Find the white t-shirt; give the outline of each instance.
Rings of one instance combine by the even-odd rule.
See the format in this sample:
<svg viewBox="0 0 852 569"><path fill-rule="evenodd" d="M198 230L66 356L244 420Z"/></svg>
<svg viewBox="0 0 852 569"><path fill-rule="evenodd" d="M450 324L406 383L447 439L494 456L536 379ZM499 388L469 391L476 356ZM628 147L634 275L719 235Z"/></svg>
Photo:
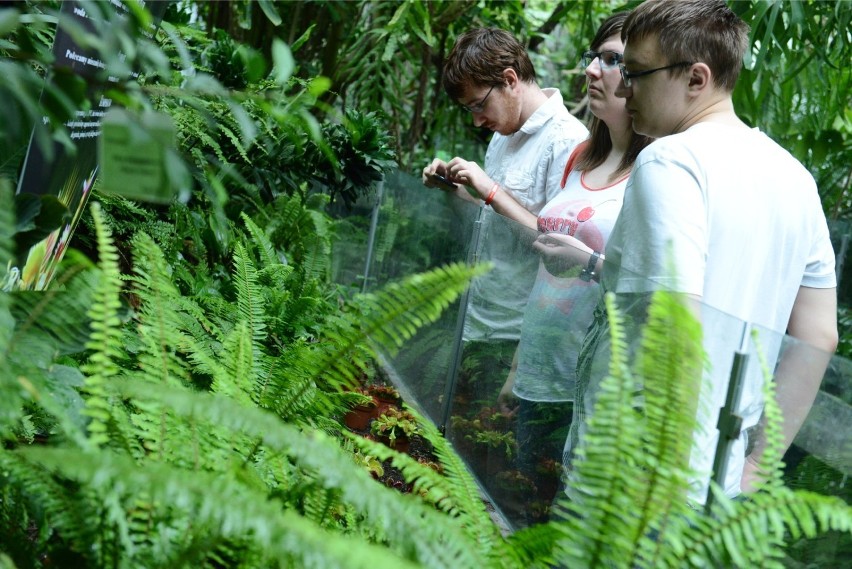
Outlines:
<svg viewBox="0 0 852 569"><path fill-rule="evenodd" d="M799 287L835 288L834 254L816 185L810 173L785 150L757 129L748 130L712 123L699 123L684 132L659 139L640 153L628 182L624 206L606 248L606 266L602 275L604 288L619 293L648 292L658 284L667 289L702 296L705 346L712 368L705 376L705 394L699 417L704 431L697 435L691 466L709 476L694 487L693 497L702 502L712 466L718 434L716 428L719 408L724 404L733 351L738 347L743 331L742 322L753 323L782 335L785 331ZM738 412L744 418L743 431L757 423L762 409L760 376L747 376ZM741 436L731 451L724 486L728 496L738 495L745 451L745 436ZM593 398L584 398L587 410Z"/></svg>
<svg viewBox="0 0 852 569"><path fill-rule="evenodd" d="M558 89L542 89L549 98L527 120L518 132L508 136L494 133L486 153L484 171L531 213L537 214L545 204L559 192L562 174L568 157L575 146L588 137L588 130L579 120L569 113ZM535 234L497 214L488 206L484 206L480 231L478 259L494 263L494 269L471 283L470 303L464 325L464 340L519 339L523 311L535 278L538 259L529 246Z"/></svg>
<svg viewBox="0 0 852 569"><path fill-rule="evenodd" d="M537 277L525 311L518 354L518 363L513 389L515 395L528 401L570 401L574 399L575 376L578 352L592 319L594 309L600 295L600 286L594 281L584 281L576 277L562 278L551 274L544 262L540 262ZM538 218L538 230L543 233L560 233L573 236L596 251L602 252L621 209L628 176L604 188L591 188L585 185L582 173L575 170L567 178L565 188L540 211Z"/></svg>

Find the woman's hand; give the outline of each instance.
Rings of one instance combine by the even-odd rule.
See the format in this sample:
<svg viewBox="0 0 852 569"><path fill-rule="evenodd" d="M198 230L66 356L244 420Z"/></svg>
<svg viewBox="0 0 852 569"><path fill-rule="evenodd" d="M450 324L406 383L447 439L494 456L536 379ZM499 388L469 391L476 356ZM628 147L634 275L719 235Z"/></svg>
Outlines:
<svg viewBox="0 0 852 569"><path fill-rule="evenodd" d="M574 237L559 233L548 233L540 236L532 243L533 249L540 253L546 268L552 275L556 276L577 265L585 266L588 262L589 257L593 251L583 243Z"/></svg>

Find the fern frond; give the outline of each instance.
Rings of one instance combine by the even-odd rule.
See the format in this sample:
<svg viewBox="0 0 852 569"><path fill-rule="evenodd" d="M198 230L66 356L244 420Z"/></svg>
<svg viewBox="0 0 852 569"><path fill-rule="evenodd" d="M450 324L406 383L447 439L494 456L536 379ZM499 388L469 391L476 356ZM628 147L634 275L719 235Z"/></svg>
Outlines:
<svg viewBox="0 0 852 569"><path fill-rule="evenodd" d="M341 320L336 328L325 331L331 348L320 361L317 371L322 373L322 379L333 384L351 384L353 375L353 364L358 365L358 348L367 340L385 352L392 354L423 325L434 322L449 305L466 287L473 277L483 274L491 268L487 265L472 267L462 264L452 264L408 277L400 282L388 284L381 292L361 295L352 302L362 313L360 322L354 323L346 319Z"/></svg>
<svg viewBox="0 0 852 569"><path fill-rule="evenodd" d="M244 321L240 321L226 337L222 345L222 352L216 360L212 363L213 367L221 367L221 371L215 374L211 388L212 392L227 395L245 403L250 403L256 377L256 369L261 365L258 361L261 355L257 352L249 325Z"/></svg>
<svg viewBox="0 0 852 569"><path fill-rule="evenodd" d="M556 545L563 538L561 530L557 528L555 524L546 523L529 526L513 533L507 537L508 546L507 551L509 564L504 562L502 566L529 568L550 568L556 565L555 557Z"/></svg>
<svg viewBox="0 0 852 569"><path fill-rule="evenodd" d="M167 403L176 414L188 417L195 417L251 438L255 438L274 451L287 454L299 466L311 472L324 488L336 490L343 501L364 515L368 523L384 531L391 547L400 554L415 555L414 559L428 566L481 566L481 561L455 521L414 500L400 500L398 492L378 485L343 452L335 440L317 431L304 432L293 426L281 423L275 416L260 410L241 406L230 400L212 395L185 392L161 387L154 389L149 385L136 382L125 382L117 386L124 395Z"/></svg>
<svg viewBox="0 0 852 569"><path fill-rule="evenodd" d="M44 469L25 460L19 454L0 449L0 465L4 476L22 495L37 504L37 509L30 506L31 510L40 511L37 522L48 524L77 551L83 553L91 549L92 545L98 542L98 528L90 521L98 518L97 505L86 500L84 495L70 491L67 487L50 477Z"/></svg>
<svg viewBox="0 0 852 569"><path fill-rule="evenodd" d="M764 418L763 435L764 441L761 461L766 478L764 484L770 486L779 487L783 486L783 456L785 449L783 427L784 418L776 398L775 380L771 371L757 329L752 329L752 340L755 346L764 381L763 388L764 407L763 412ZM790 347L795 350L797 346Z"/></svg>
<svg viewBox="0 0 852 569"><path fill-rule="evenodd" d="M134 291L140 301L140 306L137 312L137 333L142 345L137 361L138 368L146 378L166 384L189 384L189 373L183 360L176 355L175 348L182 343L181 324L177 309L185 307L186 303L180 302L182 297L171 278L169 270L161 250L148 235L139 232L134 239L134 275L130 280L136 285Z"/></svg>
<svg viewBox="0 0 852 569"><path fill-rule="evenodd" d="M681 534L680 548L666 548L663 560L669 567L680 567L687 563L691 566L698 565L692 560L702 560L716 566L774 566L771 562L784 557L783 545L788 539L813 538L829 530L852 534L852 507L836 497L829 497L806 491L773 487L771 491L755 493L748 501L733 503L720 493L712 516L702 518ZM773 564L781 568L782 562Z"/></svg>
<svg viewBox="0 0 852 569"><path fill-rule="evenodd" d="M127 493L138 488L146 488L153 503L172 504L194 518L196 524L226 538L248 540L269 561L289 561L289 565L324 568L330 567L370 569L376 567L416 567L386 549L323 531L314 524L294 513L282 509L279 503L230 479L201 472L185 471L168 466L149 464L143 471L131 460L105 452L92 453L83 460L77 450L30 448L16 452L28 460L88 487L101 496L114 496L118 499L126 499Z"/></svg>
<svg viewBox="0 0 852 569"><path fill-rule="evenodd" d="M319 389L310 375L300 363L309 360L312 347L301 341L290 345L280 356L269 359L269 365L265 368L264 375L255 382L254 399L260 407L271 410L287 422L310 422L313 426L322 415L319 410L333 410L336 405L331 395Z"/></svg>
<svg viewBox="0 0 852 569"><path fill-rule="evenodd" d="M107 385L118 372L117 362L121 357L121 336L118 312L120 305L119 294L122 284L118 262L118 253L111 241L110 231L103 222L99 205L96 201L90 205L95 227L98 246L100 277L89 313L92 331L86 347L91 350L89 361L81 368L87 376L83 387L87 393L85 413L91 418L88 428L91 442L96 445L102 445L110 440L108 425L112 414L112 404L109 400Z"/></svg>
<svg viewBox="0 0 852 569"><path fill-rule="evenodd" d="M20 362L23 357L30 358L33 363L44 367L57 356L82 352L90 334L88 310L92 303L92 297L97 286L99 273L82 263L64 263L48 289L43 291L18 291L11 294L12 314L17 322L12 339L8 345L8 351L19 353L15 358Z"/></svg>
<svg viewBox="0 0 852 569"><path fill-rule="evenodd" d="M241 212L240 215L247 230L253 241L254 248L257 252L260 260L260 267L265 268L280 264L276 251L270 240L265 233L245 212ZM246 250L248 247L248 243L246 243Z"/></svg>
<svg viewBox="0 0 852 569"><path fill-rule="evenodd" d="M443 477L449 483L449 487L446 501L452 506L454 514L470 536L482 549L483 553L493 560L505 555L505 543L484 504L479 486L466 465L447 439L442 436L434 424L412 409L408 409L416 417L423 437L432 445L433 452L443 466Z"/></svg>
<svg viewBox="0 0 852 569"><path fill-rule="evenodd" d="M435 427L412 409L407 410L417 417L422 436L433 443L433 452L443 466L443 475L421 464L408 455L397 452L382 444L354 434L344 433L354 446L365 455L374 457L382 461L389 461L392 466L399 469L406 481L412 485L411 492L427 503L431 504L453 518L464 531L470 541L475 544L488 567L520 567L525 565L509 565L506 561L520 561L522 556L518 556L502 537L497 526L490 517L476 483L458 455L453 451L448 441L439 435Z"/></svg>
<svg viewBox="0 0 852 569"><path fill-rule="evenodd" d="M332 231L328 215L310 208L299 196L280 195L272 204L274 215L266 229L270 240L288 252L307 279L318 278L325 281L330 261Z"/></svg>
<svg viewBox="0 0 852 569"><path fill-rule="evenodd" d="M234 286L237 291L237 303L239 310L239 318L246 323L246 327L250 330L254 349L259 352L266 337L266 324L264 310L264 299L258 286L257 271L256 267L242 243L235 243L233 258L235 269L233 277Z"/></svg>
<svg viewBox="0 0 852 569"><path fill-rule="evenodd" d="M11 267L13 243L12 239L15 223L11 193L11 184L4 178L0 176L0 441L12 436L12 431L22 417L21 406L22 402L21 391L17 382L11 379L16 376L12 372L9 356L9 349L16 324L10 309L9 289L14 286L16 276L12 275Z"/></svg>
<svg viewBox="0 0 852 569"><path fill-rule="evenodd" d="M298 359L291 360L291 364L309 381L302 384L306 388L315 383L320 389L333 392L344 386L351 386L366 369L374 353L366 346L373 341L388 352L396 350L403 341L411 337L419 327L428 322L434 322L466 286L471 278L488 270L488 266L470 267L458 264L449 266L411 277L400 283L389 285L383 292L356 297L352 304L352 310L333 317L321 329L322 341L294 354ZM336 410L332 407L317 407L317 411L328 414ZM316 405L323 405L323 401L317 400ZM291 392L294 397L299 397L299 393Z"/></svg>
<svg viewBox="0 0 852 569"><path fill-rule="evenodd" d="M643 386L645 427L642 459L644 463L643 485L635 488L641 492L633 498L638 516L634 537L635 548L629 558L641 558L647 567L656 567L662 541L645 539L650 533L664 534L670 520L688 515L687 496L690 452L692 447L692 437L684 435L697 430L697 411L705 358L702 346L701 326L686 304L683 296L666 291L658 291L653 294L634 367Z"/></svg>
<svg viewBox="0 0 852 569"><path fill-rule="evenodd" d="M308 278L315 278L324 281L328 279L331 265L333 226L329 220L328 216L321 212L310 210L306 210L302 223L304 230L311 231L300 235L303 241L302 248L303 253L299 261L300 268Z"/></svg>
<svg viewBox="0 0 852 569"><path fill-rule="evenodd" d="M219 129L225 136L228 140L237 150L242 158L249 164L250 160L246 153L246 151L237 135L229 128L221 122L217 125Z"/></svg>
<svg viewBox="0 0 852 569"><path fill-rule="evenodd" d="M568 481L573 502L560 504L569 514L564 521L555 524L566 536L560 543L559 562L568 565L605 566L613 559L624 559L627 553L633 551L636 543L636 530L641 512L636 511L635 496L640 495L645 483L644 479L642 448L643 424L640 410L636 408L636 395L642 386L628 367L629 344L625 335L624 320L617 307L615 294L607 293L605 298L611 338L611 363L609 373L598 385L592 416L588 418L586 429L575 452L574 471Z"/></svg>

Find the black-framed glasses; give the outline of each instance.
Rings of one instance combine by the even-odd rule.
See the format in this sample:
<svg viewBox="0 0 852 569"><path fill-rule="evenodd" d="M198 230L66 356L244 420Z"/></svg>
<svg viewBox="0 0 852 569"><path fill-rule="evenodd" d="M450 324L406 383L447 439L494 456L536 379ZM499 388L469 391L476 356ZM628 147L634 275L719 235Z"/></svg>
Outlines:
<svg viewBox="0 0 852 569"><path fill-rule="evenodd" d="M633 79L639 77L649 75L658 71L671 69L676 67L689 66L693 64L693 62L688 62L684 61L661 67L648 70L633 72L627 72L623 63L619 65L621 74L625 87L630 87Z"/></svg>
<svg viewBox="0 0 852 569"><path fill-rule="evenodd" d="M598 59L601 69L608 70L614 68L623 61L623 54L612 50L596 51L590 50L584 52L581 57L581 66L584 68L588 67L595 59Z"/></svg>
<svg viewBox="0 0 852 569"><path fill-rule="evenodd" d="M469 112L474 113L480 113L484 111L485 105L488 98L495 87L496 86L492 86L487 93L483 99L479 102L468 106L466 105L460 105L463 109Z"/></svg>

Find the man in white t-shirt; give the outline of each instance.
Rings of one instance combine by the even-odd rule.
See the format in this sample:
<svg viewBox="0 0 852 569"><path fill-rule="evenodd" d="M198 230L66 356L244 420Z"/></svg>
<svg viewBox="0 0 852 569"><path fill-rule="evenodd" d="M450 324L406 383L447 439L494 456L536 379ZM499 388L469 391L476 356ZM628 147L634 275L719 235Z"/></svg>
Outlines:
<svg viewBox="0 0 852 569"><path fill-rule="evenodd" d="M607 244L601 278L603 287L618 294L646 293L658 287L685 293L701 302L705 342L712 368L708 378L710 397L700 409L711 409L709 416L699 414L702 429L696 435L690 465L706 477L695 484L690 497L700 502L704 499L715 452L717 415L725 396L731 351L718 348L732 330L719 323L741 321L777 333L788 334L829 354L837 347L835 259L814 178L795 158L760 131L741 122L734 110L731 97L748 43L749 27L720 0L648 0L633 11L621 30L625 46L621 89L615 93L624 98L636 132L659 139L640 153L628 183L623 209ZM811 369L811 377L776 375L786 446L791 443L815 398L824 369ZM732 446L723 487L729 497L753 490L763 446L759 439L747 458L744 434ZM762 412L760 379L747 382L737 411L744 419L743 432L757 423ZM597 380L593 373L584 389L581 415L590 413Z"/></svg>
<svg viewBox="0 0 852 569"><path fill-rule="evenodd" d="M493 27L470 30L458 38L444 65L443 84L448 95L473 115L474 125L495 131L485 155L484 170L475 162L456 157L448 162L436 159L423 170L423 183L431 187L442 187L431 178L432 173L445 176L457 184L455 192L458 197L482 204L478 259L494 263L494 270L473 282L464 332L465 340L501 341L518 342L525 305L537 272L538 259L520 234L520 228L495 214L489 205L497 192L507 192L523 207L535 214L560 191L561 175L572 149L589 135L586 127L568 112L558 89L541 89L537 83L534 68L524 47L508 32ZM463 186L467 186L484 201L475 200ZM510 359L514 352L512 347L506 351Z"/></svg>

